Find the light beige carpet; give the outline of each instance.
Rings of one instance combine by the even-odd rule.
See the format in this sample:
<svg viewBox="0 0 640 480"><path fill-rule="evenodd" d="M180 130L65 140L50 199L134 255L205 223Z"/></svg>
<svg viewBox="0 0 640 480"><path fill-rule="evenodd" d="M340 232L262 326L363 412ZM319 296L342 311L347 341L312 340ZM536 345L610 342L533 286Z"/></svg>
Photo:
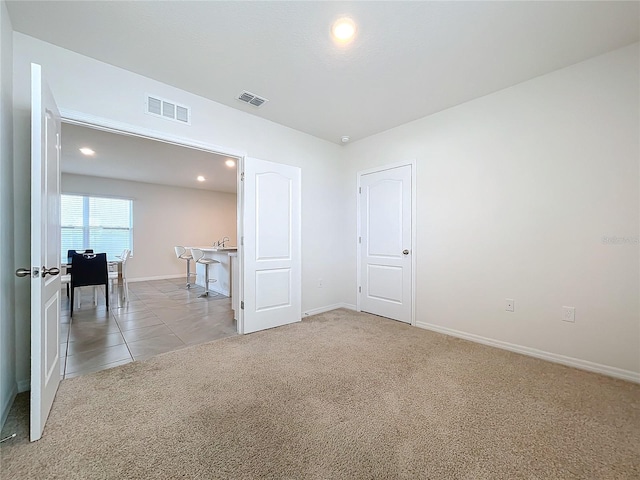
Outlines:
<svg viewBox="0 0 640 480"><path fill-rule="evenodd" d="M2 479L215 479L219 478L326 479L640 479L640 386L452 338L370 315L338 309L279 329L221 340L62 382L42 440L30 445L21 430L20 437L1 446Z"/></svg>

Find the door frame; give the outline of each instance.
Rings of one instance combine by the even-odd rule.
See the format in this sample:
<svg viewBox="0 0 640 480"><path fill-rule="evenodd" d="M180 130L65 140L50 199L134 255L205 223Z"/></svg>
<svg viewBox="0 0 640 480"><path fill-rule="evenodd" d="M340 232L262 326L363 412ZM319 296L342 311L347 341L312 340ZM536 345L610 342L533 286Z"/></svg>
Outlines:
<svg viewBox="0 0 640 480"><path fill-rule="evenodd" d="M112 133L134 136L213 153L236 158L236 170L237 176L236 180L237 208L237 239L238 247L237 257L239 274L239 296L238 305L241 305L244 295L243 273L244 269L243 238L243 222L244 204L242 200L244 191L242 178L245 164L246 152L200 141L187 137L178 136L127 123L59 107L62 123L88 127ZM236 313L237 329L239 334L244 334L244 310L240 307Z"/></svg>
<svg viewBox="0 0 640 480"><path fill-rule="evenodd" d="M361 263L362 245L360 242L362 227L361 208L361 180L364 175L381 172L404 166L411 166L411 266L412 270L411 275L411 325L416 326L416 263L417 241L416 222L417 218L416 213L416 160L412 159L407 161L379 166L357 172L357 184L356 188L357 208L357 233L356 238L357 260L356 311L361 312Z"/></svg>

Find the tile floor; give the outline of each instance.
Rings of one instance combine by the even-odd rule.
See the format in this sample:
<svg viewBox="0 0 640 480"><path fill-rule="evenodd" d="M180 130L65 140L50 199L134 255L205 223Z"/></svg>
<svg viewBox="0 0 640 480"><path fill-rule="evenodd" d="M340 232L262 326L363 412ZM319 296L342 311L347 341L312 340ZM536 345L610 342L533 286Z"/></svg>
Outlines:
<svg viewBox="0 0 640 480"><path fill-rule="evenodd" d="M208 298L197 298L204 290L196 285L187 291L183 279L140 282L129 283L129 298L126 303L115 291L110 293L110 310L106 309L104 290L99 290L97 307L94 302L93 287L84 287L76 290L76 295L81 295L81 308L74 308L74 315L70 318L69 301L64 290L61 323L61 373L65 379L117 366L137 360L143 360L161 353L238 334L233 316L230 298L212 293Z"/></svg>

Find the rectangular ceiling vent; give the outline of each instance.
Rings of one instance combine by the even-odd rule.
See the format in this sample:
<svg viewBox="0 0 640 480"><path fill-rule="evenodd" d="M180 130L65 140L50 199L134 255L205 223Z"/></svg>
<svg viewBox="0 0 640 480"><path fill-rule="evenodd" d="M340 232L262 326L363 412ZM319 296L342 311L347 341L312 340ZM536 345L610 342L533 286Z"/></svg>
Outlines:
<svg viewBox="0 0 640 480"><path fill-rule="evenodd" d="M154 95L146 95L146 113L149 114L182 123L191 124L191 115L190 108L186 106L178 104L172 101L166 100Z"/></svg>
<svg viewBox="0 0 640 480"><path fill-rule="evenodd" d="M237 98L239 100L245 103L247 103L256 107L259 107L268 101L268 99L258 96L252 93L247 91L243 91Z"/></svg>

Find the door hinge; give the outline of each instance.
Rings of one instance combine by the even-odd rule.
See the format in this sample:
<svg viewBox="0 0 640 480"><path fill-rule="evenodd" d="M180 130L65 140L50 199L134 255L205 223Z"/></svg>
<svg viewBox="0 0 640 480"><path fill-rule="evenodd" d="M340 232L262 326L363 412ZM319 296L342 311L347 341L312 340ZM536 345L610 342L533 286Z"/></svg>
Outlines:
<svg viewBox="0 0 640 480"><path fill-rule="evenodd" d="M359 194L363 193L362 192L361 187L359 187Z"/></svg>
<svg viewBox="0 0 640 480"><path fill-rule="evenodd" d="M240 307L243 311L244 309L244 301L241 301L240 303Z"/></svg>
<svg viewBox="0 0 640 480"><path fill-rule="evenodd" d="M241 246L245 245L244 244L244 238L245 237L241 236L240 243Z"/></svg>
<svg viewBox="0 0 640 480"><path fill-rule="evenodd" d="M241 181L244 181L245 175L245 173L243 172L241 172Z"/></svg>
<svg viewBox="0 0 640 480"><path fill-rule="evenodd" d="M357 287L359 288L359 293L361 293L362 289L361 291L361 286Z"/></svg>
<svg viewBox="0 0 640 480"><path fill-rule="evenodd" d="M361 237L358 238L359 243L361 243Z"/></svg>

